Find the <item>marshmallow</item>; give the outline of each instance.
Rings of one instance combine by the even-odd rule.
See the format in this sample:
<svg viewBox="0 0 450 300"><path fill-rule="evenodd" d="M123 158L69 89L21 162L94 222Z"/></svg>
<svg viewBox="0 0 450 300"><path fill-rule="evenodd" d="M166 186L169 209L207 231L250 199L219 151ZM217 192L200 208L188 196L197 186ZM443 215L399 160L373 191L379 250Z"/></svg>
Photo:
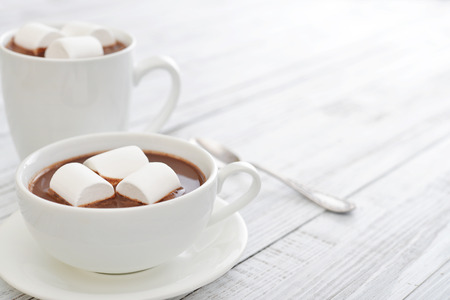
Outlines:
<svg viewBox="0 0 450 300"><path fill-rule="evenodd" d="M114 196L115 192L113 186L104 179L82 164L78 163L69 163L60 167L53 175L50 182L50 189L52 190L69 203L74 206L82 206L93 202L110 198Z"/></svg>
<svg viewBox="0 0 450 300"><path fill-rule="evenodd" d="M148 163L148 159L144 152L138 146L127 146L105 152L94 156L86 160L83 165L85 165L103 177L110 179L114 179L119 180L124 178Z"/></svg>
<svg viewBox="0 0 450 300"><path fill-rule="evenodd" d="M61 31L68 36L85 36L90 35L98 39L103 46L109 46L116 43L115 37L111 30L108 29L99 25L89 23L81 22L71 22L64 25Z"/></svg>
<svg viewBox="0 0 450 300"><path fill-rule="evenodd" d="M26 49L32 50L36 50L40 48L46 48L55 40L62 37L63 35L61 32L54 28L43 24L37 23L31 22L33 23L28 23L21 27L16 33L14 37L14 43Z"/></svg>
<svg viewBox="0 0 450 300"><path fill-rule="evenodd" d="M98 40L93 37L89 36L82 36L78 37L66 37L60 38L54 41L50 44L45 52L45 58L53 58L66 59L94 57L103 55L103 48Z"/></svg>
<svg viewBox="0 0 450 300"><path fill-rule="evenodd" d="M130 199L137 200L146 204L152 204L160 200L181 186L181 184L177 175L168 165L158 162L149 163L126 177L117 185L116 190L117 193Z"/></svg>

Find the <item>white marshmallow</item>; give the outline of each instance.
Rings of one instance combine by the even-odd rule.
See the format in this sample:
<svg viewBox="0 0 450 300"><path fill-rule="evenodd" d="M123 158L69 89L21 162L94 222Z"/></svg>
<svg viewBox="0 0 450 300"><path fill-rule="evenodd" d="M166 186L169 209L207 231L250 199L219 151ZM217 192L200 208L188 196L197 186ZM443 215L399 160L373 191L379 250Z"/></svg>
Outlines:
<svg viewBox="0 0 450 300"><path fill-rule="evenodd" d="M182 186L177 175L168 165L159 162L155 162L146 164L146 165L123 179L116 187L116 192L128 198L136 200L148 204L153 204L166 196L171 192Z"/></svg>
<svg viewBox="0 0 450 300"><path fill-rule="evenodd" d="M114 35L110 29L94 24L83 22L70 22L63 26L61 31L68 36L83 36L90 35L98 39L103 46L109 46L115 44L116 40Z"/></svg>
<svg viewBox="0 0 450 300"><path fill-rule="evenodd" d="M65 200L74 206L79 206L88 204L93 202L110 198L115 195L114 189L112 185L104 179L82 164L78 163L69 163L60 167L53 175L50 182L50 188Z"/></svg>
<svg viewBox="0 0 450 300"><path fill-rule="evenodd" d="M143 166L148 163L148 159L144 152L138 146L125 146L96 155L88 159L84 163L85 165L94 171L98 172L102 176L111 179L122 179Z"/></svg>
<svg viewBox="0 0 450 300"><path fill-rule="evenodd" d="M66 37L60 38L54 41L50 44L45 52L45 58L71 59L82 58L94 57L103 55L103 48L98 40L93 37L89 36L82 36L78 37Z"/></svg>
<svg viewBox="0 0 450 300"><path fill-rule="evenodd" d="M39 48L45 48L49 46L53 41L64 36L59 30L52 27L38 23L32 22L26 24L19 29L16 33L14 37L14 42L18 45L26 49L35 50Z"/></svg>

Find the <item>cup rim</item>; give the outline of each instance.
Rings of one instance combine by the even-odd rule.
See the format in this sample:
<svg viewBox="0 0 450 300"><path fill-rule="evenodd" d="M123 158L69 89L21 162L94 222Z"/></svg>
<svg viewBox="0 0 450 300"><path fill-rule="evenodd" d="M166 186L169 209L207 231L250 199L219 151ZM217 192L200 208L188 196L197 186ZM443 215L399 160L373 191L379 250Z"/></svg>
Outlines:
<svg viewBox="0 0 450 300"><path fill-rule="evenodd" d="M51 63L76 63L92 61L98 61L108 59L131 52L134 48L136 43L134 36L129 33L119 29L107 26L108 28L114 32L129 38L131 42L123 49L119 51L105 55L93 57L82 58L72 59L68 59L48 58L29 55L24 54L16 52L6 48L6 45L18 30L19 28L12 29L5 32L0 36L0 50L10 55L20 58L24 59L28 59L32 61L37 61ZM63 23L50 23L42 22L45 24L56 28L61 27ZM120 41L119 37L116 39Z"/></svg>
<svg viewBox="0 0 450 300"><path fill-rule="evenodd" d="M82 135L60 140L40 148L36 150L23 159L16 171L15 177L16 193L20 193L35 202L48 207L67 212L89 214L113 214L137 211L143 211L149 209L161 208L175 205L179 202L184 200L189 197L194 197L213 184L218 172L217 166L212 156L205 150L198 146L180 138L156 133L115 132L114 132L98 133ZM24 169L37 162L40 156L45 155L46 152L51 153L52 149L62 147L67 144L91 138L112 137L131 136L138 138L154 137L159 138L168 139L187 146L202 154L208 160L211 167L211 172L202 185L188 193L176 198L153 205L145 205L132 207L112 208L90 208L64 205L47 200L32 193L24 183L25 179ZM32 174L31 181L41 171L46 168L44 167ZM46 165L49 166L60 160L56 160ZM144 149L148 151L153 149ZM27 184L31 183L28 180Z"/></svg>

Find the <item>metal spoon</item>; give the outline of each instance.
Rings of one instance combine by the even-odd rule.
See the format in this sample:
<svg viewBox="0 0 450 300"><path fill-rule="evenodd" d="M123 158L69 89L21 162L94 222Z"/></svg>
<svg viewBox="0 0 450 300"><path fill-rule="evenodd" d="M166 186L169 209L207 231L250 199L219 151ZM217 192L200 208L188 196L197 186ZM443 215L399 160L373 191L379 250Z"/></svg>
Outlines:
<svg viewBox="0 0 450 300"><path fill-rule="evenodd" d="M344 200L309 189L298 183L278 173L256 163L250 163L258 169L278 179L318 205L329 211L337 213L346 213L352 211L355 207L355 205ZM194 138L193 140L216 158L225 163L230 163L240 161L240 158L234 153L223 145L213 140L202 138Z"/></svg>

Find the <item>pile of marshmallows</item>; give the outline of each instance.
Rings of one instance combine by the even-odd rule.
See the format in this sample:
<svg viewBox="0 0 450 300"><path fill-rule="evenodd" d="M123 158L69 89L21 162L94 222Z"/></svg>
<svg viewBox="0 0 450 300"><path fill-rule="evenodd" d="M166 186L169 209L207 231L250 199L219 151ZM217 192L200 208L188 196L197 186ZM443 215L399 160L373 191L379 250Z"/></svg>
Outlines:
<svg viewBox="0 0 450 300"><path fill-rule="evenodd" d="M114 197L116 192L121 195L130 199L136 200L145 204L151 204L160 200L181 186L178 176L168 165L158 162L149 162L147 157L143 151L137 146L127 146L102 153L91 157L83 163L69 163L59 167L52 177L49 188L73 206L81 206Z"/></svg>
<svg viewBox="0 0 450 300"><path fill-rule="evenodd" d="M19 29L14 37L15 44L30 51L37 55L38 49L47 48L44 55L47 58L83 58L101 56L104 54L103 47L114 45L116 43L116 39L112 31L107 28L94 24L82 22L71 22L66 24L59 30L53 27L38 23L32 22L26 24Z"/></svg>

